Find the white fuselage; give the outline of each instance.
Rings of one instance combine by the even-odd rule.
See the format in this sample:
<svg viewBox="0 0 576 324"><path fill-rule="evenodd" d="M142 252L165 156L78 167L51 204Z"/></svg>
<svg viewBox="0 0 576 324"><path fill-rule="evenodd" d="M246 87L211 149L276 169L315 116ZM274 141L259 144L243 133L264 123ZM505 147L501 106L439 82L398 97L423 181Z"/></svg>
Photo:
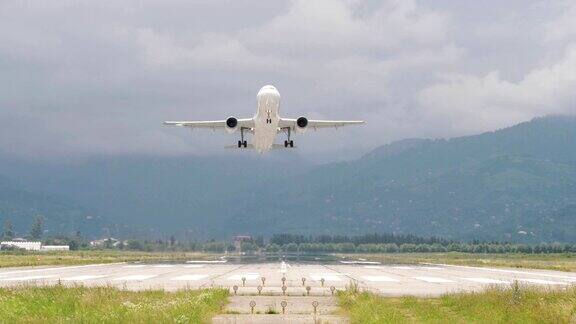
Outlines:
<svg viewBox="0 0 576 324"><path fill-rule="evenodd" d="M254 117L254 126L252 144L254 145L254 149L260 152L264 152L270 150L274 143L278 130L279 115L280 99L280 95L277 89L273 86L268 85L261 88L257 95L257 109L256 114Z"/></svg>

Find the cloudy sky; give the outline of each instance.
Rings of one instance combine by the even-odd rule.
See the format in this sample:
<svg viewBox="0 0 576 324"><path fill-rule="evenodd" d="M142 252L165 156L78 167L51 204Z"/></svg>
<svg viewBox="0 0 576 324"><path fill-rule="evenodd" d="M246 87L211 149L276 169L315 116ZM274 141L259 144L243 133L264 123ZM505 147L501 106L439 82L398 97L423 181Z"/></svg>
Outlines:
<svg viewBox="0 0 576 324"><path fill-rule="evenodd" d="M252 116L255 110L255 96L261 85L275 84L283 97L281 111L287 117L303 116L334 119L362 118L368 125L307 134L296 138L299 153L322 160L357 156L381 144L408 137L450 137L497 129L546 114L572 113L576 111L576 2L568 1L486 0L482 1L338 0L251 1L245 0L123 0L1 0L0 11L0 154L33 159L66 159L103 154L223 154L222 146L236 143L235 135L161 127L162 120L219 119Z"/></svg>

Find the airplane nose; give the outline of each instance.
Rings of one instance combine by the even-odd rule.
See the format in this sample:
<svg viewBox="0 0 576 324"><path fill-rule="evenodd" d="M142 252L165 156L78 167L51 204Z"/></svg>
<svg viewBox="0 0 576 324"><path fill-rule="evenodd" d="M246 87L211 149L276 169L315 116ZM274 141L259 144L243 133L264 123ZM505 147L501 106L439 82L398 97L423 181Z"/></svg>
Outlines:
<svg viewBox="0 0 576 324"><path fill-rule="evenodd" d="M265 85L267 86L262 87L259 92L258 94L260 95L261 94L268 93L273 94L277 94L278 92L278 91L274 86L270 85Z"/></svg>

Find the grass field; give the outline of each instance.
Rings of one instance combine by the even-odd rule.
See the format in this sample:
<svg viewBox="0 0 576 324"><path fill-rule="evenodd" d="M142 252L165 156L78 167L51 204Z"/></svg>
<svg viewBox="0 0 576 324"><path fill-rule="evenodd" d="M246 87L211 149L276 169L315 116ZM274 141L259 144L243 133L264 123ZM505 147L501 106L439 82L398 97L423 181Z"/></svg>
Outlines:
<svg viewBox="0 0 576 324"><path fill-rule="evenodd" d="M576 287L571 287L565 290L546 290L534 288L522 287L515 284L511 287L503 288L491 288L485 291L476 293L460 293L448 294L438 298L418 298L414 297L390 298L376 296L372 294L348 291L339 293L339 302L344 311L348 313L352 323L576 323Z"/></svg>
<svg viewBox="0 0 576 324"><path fill-rule="evenodd" d="M78 287L68 288L60 286L52 287L36 287L0 288L0 323L207 323L214 314L218 312L228 296L228 291L220 289L190 290L176 292L152 291L143 291L139 292L119 290L111 287L89 288Z"/></svg>
<svg viewBox="0 0 576 324"><path fill-rule="evenodd" d="M576 253L530 254L516 254L512 253L496 254L476 254L468 253L450 252L448 253L408 253L386 254L376 254L354 255L359 258L364 258L373 261L379 261L383 263L410 263L414 264L423 263L447 264L473 266L501 267L543 269L563 271L576 271Z"/></svg>
<svg viewBox="0 0 576 324"><path fill-rule="evenodd" d="M210 259L216 256L202 253L182 252L147 252L129 251L107 250L91 250L88 251L50 252L0 252L0 268L9 267L29 266L50 265L71 265L120 262L141 261L154 261L158 262L163 261L183 261L195 259Z"/></svg>

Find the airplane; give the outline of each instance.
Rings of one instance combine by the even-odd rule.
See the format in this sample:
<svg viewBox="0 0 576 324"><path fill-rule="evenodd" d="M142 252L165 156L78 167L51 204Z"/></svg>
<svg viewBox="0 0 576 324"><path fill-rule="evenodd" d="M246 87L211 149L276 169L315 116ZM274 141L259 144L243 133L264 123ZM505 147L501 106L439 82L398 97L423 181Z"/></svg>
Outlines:
<svg viewBox="0 0 576 324"><path fill-rule="evenodd" d="M237 146L228 146L228 148L243 148L254 149L261 153L266 152L272 149L287 148L294 148L294 142L291 138L292 133L304 133L307 129L336 128L348 125L363 124L365 121L357 120L313 120L302 116L297 118L284 118L279 116L280 100L280 95L275 86L267 85L260 89L257 95L257 110L255 116L251 118L243 118L229 117L224 120L202 121L165 121L163 125L169 125L193 128L225 129L229 133L240 131L240 139L237 143ZM280 133L285 133L287 137L283 146L280 144L275 144L276 135ZM247 132L252 134L252 144L248 144L244 137Z"/></svg>

